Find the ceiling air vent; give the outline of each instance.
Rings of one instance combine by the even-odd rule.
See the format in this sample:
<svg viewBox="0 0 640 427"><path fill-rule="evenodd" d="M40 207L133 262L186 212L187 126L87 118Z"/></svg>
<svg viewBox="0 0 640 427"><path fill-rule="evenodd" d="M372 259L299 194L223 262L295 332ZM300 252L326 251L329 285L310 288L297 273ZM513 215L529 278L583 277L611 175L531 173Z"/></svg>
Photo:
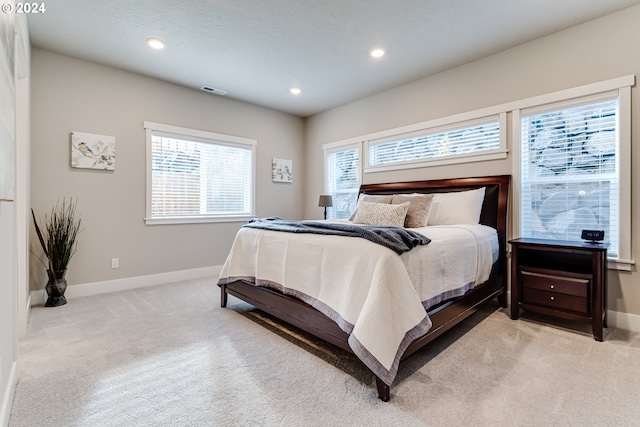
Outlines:
<svg viewBox="0 0 640 427"><path fill-rule="evenodd" d="M201 90L219 95L226 95L227 93L227 91L226 91L208 86L207 87L206 85L201 87Z"/></svg>

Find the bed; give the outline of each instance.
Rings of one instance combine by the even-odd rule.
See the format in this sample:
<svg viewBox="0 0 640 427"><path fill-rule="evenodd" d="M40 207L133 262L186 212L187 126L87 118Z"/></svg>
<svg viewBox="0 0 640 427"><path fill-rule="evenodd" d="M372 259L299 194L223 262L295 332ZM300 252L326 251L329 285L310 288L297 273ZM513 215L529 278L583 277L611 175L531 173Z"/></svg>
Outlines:
<svg viewBox="0 0 640 427"><path fill-rule="evenodd" d="M380 245L352 237L314 235L242 228L238 234L218 281L221 292L221 306L226 307L228 293L261 310L357 356L371 371L375 378L379 398L384 401L390 400L390 388L400 362L480 309L483 305L496 298L501 307L506 307L506 246L507 206L510 176L497 176L361 185L360 195L401 197L417 194L447 193L436 197L482 191L484 197L480 200L478 225L435 226L414 229L430 238L431 242L399 255ZM442 263L433 258L434 251L444 251L440 237L449 227L453 237L465 235L478 242L487 241L488 249L477 249L475 278L469 278L467 271L442 279L438 270L456 270L453 262ZM418 275L430 287L434 284L436 295L429 294L416 284ZM408 267L429 265L418 273ZM421 253L432 254L422 261ZM455 240L448 246L461 246Z"/></svg>

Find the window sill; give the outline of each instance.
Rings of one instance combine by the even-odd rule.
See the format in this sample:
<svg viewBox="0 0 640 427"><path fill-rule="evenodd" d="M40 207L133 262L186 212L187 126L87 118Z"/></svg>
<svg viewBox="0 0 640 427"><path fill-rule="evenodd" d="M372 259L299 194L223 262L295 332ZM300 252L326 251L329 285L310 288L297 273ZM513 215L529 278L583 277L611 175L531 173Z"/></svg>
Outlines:
<svg viewBox="0 0 640 427"><path fill-rule="evenodd" d="M165 218L145 218L144 220L146 225L157 225L180 224L216 223L246 222L250 219L255 217L255 215L242 215L240 216L227 216L205 217L197 216L199 217L187 217Z"/></svg>
<svg viewBox="0 0 640 427"><path fill-rule="evenodd" d="M629 260L613 258L609 258L607 265L608 269L612 270L627 271L631 271L633 265L635 265L635 260Z"/></svg>
<svg viewBox="0 0 640 427"><path fill-rule="evenodd" d="M364 168L364 173L370 173L392 171L405 169L420 168L436 166L460 164L465 163L478 162L503 159L507 158L508 150L498 150L488 153L474 153L458 155L455 155L444 157L417 161L413 162L402 162L384 165L374 166L368 166Z"/></svg>

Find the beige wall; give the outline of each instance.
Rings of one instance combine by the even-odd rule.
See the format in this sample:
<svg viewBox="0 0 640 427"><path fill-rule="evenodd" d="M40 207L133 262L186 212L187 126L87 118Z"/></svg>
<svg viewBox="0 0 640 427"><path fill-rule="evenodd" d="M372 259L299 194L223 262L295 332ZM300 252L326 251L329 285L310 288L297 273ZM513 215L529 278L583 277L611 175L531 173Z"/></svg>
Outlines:
<svg viewBox="0 0 640 427"><path fill-rule="evenodd" d="M590 22L415 82L311 117L307 122L307 176L305 212L308 216L316 212L317 196L323 191L323 144L383 130L492 106L507 102L631 74L640 75L640 56L637 51L640 38L640 5ZM367 174L362 178L365 183L504 174L512 171L510 154L506 160L456 166L446 166ZM609 310L640 315L640 275L634 265L632 273L609 271ZM640 140L640 97L635 86L632 91L632 141ZM632 223L637 224L640 217L638 190L636 185L632 197ZM632 227L632 257L637 260L640 244L640 228ZM632 150L632 170L640 168L640 150Z"/></svg>
<svg viewBox="0 0 640 427"><path fill-rule="evenodd" d="M84 229L79 236L78 251L70 264L67 278L70 286L88 283L219 265L225 260L236 232L242 223L225 223L146 226L144 222L146 165L144 120L249 138L257 140L257 216L280 216L301 220L304 185L304 121L297 117L123 71L34 48L32 52L32 91L31 205L38 215L44 215L62 197L77 197L77 211L81 213ZM114 172L70 168L70 134L72 130L116 136L116 168ZM271 182L271 157L293 159L295 181L291 184ZM31 289L42 289L46 283L45 268L31 257ZM111 269L111 258L119 257L120 269Z"/></svg>

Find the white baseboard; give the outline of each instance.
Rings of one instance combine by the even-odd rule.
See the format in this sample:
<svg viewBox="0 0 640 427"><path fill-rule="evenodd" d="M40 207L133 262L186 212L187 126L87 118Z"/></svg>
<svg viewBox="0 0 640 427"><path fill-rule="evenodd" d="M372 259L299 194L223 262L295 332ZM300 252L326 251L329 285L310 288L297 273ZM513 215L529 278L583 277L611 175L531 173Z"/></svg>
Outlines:
<svg viewBox="0 0 640 427"><path fill-rule="evenodd" d="M68 298L73 298L127 290L158 285L186 280L190 280L213 276L217 278L223 266L215 266L150 275L126 278L68 286L64 296ZM43 304L46 298L44 290L31 291L30 299L33 305L38 305Z"/></svg>
<svg viewBox="0 0 640 427"><path fill-rule="evenodd" d="M632 314L613 311L609 310L607 313L608 318L607 321L608 326L611 327L627 330L634 332L640 332L640 316Z"/></svg>
<svg viewBox="0 0 640 427"><path fill-rule="evenodd" d="M6 386L4 392L3 397L0 408L0 425L3 427L7 427L9 423L10 416L12 403L14 398L15 390L17 379L17 361L14 361L11 366L11 370L8 377Z"/></svg>

